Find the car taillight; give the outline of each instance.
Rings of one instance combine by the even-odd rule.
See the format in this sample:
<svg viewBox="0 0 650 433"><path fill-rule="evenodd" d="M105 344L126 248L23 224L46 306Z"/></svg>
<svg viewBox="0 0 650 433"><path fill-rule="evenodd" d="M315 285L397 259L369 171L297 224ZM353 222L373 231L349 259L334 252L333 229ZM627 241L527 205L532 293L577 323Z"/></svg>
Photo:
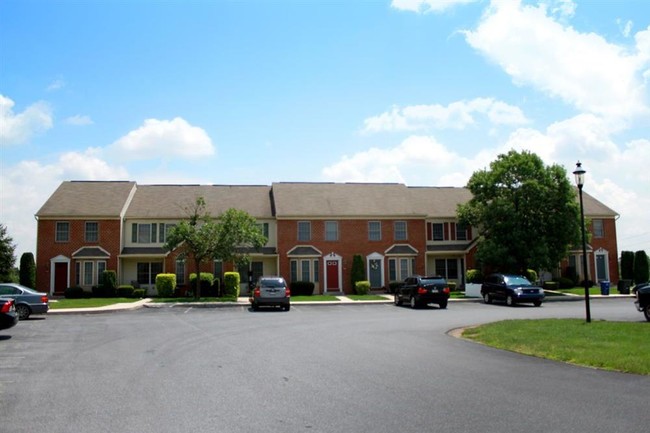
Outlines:
<svg viewBox="0 0 650 433"><path fill-rule="evenodd" d="M10 300L6 302L5 303L0 310L0 312L5 313L12 311L12 308L14 304L14 300Z"/></svg>
<svg viewBox="0 0 650 433"><path fill-rule="evenodd" d="M445 287L443 290L443 293L448 294L450 293L450 289L449 287Z"/></svg>
<svg viewBox="0 0 650 433"><path fill-rule="evenodd" d="M291 289L287 288L285 290L285 295L286 297L290 297L291 295L290 290Z"/></svg>
<svg viewBox="0 0 650 433"><path fill-rule="evenodd" d="M423 295L421 294L426 294L428 292L426 288L422 287L418 287L417 292L418 294Z"/></svg>
<svg viewBox="0 0 650 433"><path fill-rule="evenodd" d="M41 297L41 303L48 303L48 296L44 295L42 296Z"/></svg>
<svg viewBox="0 0 650 433"><path fill-rule="evenodd" d="M257 287L254 291L254 297L260 297L260 289L258 288Z"/></svg>

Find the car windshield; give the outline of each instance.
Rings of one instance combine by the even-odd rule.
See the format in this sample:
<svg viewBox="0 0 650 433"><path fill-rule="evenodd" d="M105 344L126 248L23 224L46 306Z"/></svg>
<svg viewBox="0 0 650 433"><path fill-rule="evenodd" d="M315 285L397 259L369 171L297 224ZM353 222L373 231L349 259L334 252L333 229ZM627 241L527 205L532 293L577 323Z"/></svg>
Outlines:
<svg viewBox="0 0 650 433"><path fill-rule="evenodd" d="M422 284L426 285L431 284L444 284L445 282L446 281L442 278L423 278L422 280Z"/></svg>
<svg viewBox="0 0 650 433"><path fill-rule="evenodd" d="M281 279L265 279L260 281L260 286L276 288L279 287L284 287L285 285L284 281Z"/></svg>
<svg viewBox="0 0 650 433"><path fill-rule="evenodd" d="M506 276L505 279L507 285L510 286L530 286L531 284L525 277L519 276Z"/></svg>

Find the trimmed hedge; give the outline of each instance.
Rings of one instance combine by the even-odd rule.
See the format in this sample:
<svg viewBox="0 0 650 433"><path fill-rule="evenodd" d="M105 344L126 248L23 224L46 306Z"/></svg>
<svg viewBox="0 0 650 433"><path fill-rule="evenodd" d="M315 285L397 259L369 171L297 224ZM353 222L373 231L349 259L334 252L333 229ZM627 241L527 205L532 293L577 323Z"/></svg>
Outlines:
<svg viewBox="0 0 650 433"><path fill-rule="evenodd" d="M240 274L237 272L226 272L224 275L224 297L239 297L240 293Z"/></svg>
<svg viewBox="0 0 650 433"><path fill-rule="evenodd" d="M313 295L314 290L315 286L313 282L305 281L292 281L290 284L290 291L292 296L309 296Z"/></svg>
<svg viewBox="0 0 650 433"><path fill-rule="evenodd" d="M448 286L450 291L453 292L460 288L459 287L456 282L453 282L447 281L447 286Z"/></svg>
<svg viewBox="0 0 650 433"><path fill-rule="evenodd" d="M116 295L119 297L124 297L128 298L133 297L134 287L131 285L120 285L116 290Z"/></svg>
<svg viewBox="0 0 650 433"><path fill-rule="evenodd" d="M77 286L72 286L74 287L69 287L65 289L64 294L65 298L68 299L78 299L86 297L84 290L81 287Z"/></svg>
<svg viewBox="0 0 650 433"><path fill-rule="evenodd" d="M483 275L481 271L477 269L468 269L466 272L466 282L469 283L474 283L479 284L483 282Z"/></svg>
<svg viewBox="0 0 650 433"><path fill-rule="evenodd" d="M134 289L133 292L133 297L136 298L144 298L145 294L145 289L140 288L138 289Z"/></svg>
<svg viewBox="0 0 650 433"><path fill-rule="evenodd" d="M355 294L360 295L365 295L369 293L371 288L371 285L369 281L357 281L354 286L355 290Z"/></svg>
<svg viewBox="0 0 650 433"><path fill-rule="evenodd" d="M174 290L176 286L176 275L171 273L167 274L163 274L161 273L156 276L155 284L158 296L163 297L172 297Z"/></svg>
<svg viewBox="0 0 650 433"><path fill-rule="evenodd" d="M400 287L403 283L404 282L398 281L390 281L388 287L388 288L390 294L394 294L396 291L396 289Z"/></svg>
<svg viewBox="0 0 650 433"><path fill-rule="evenodd" d="M214 277L213 273L201 272L200 275L200 296L217 296L217 293L212 293L212 289ZM197 273L191 273L189 277L190 289L192 293L196 293L196 287Z"/></svg>

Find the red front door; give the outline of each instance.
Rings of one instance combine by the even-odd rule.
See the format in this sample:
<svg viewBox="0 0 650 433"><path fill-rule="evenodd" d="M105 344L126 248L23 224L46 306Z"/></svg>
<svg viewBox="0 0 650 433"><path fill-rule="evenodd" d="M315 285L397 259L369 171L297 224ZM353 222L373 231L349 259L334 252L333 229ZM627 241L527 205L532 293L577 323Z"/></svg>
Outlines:
<svg viewBox="0 0 650 433"><path fill-rule="evenodd" d="M66 288L68 280L68 264L64 262L55 262L54 294L63 294Z"/></svg>
<svg viewBox="0 0 650 433"><path fill-rule="evenodd" d="M340 290L339 281L339 262L336 260L326 260L327 284L327 291L336 291Z"/></svg>

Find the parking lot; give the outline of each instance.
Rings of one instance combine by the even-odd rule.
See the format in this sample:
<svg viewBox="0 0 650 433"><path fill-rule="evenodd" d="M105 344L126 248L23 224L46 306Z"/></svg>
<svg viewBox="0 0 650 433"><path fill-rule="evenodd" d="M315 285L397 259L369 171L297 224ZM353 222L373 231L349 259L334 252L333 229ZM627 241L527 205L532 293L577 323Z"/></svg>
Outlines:
<svg viewBox="0 0 650 433"><path fill-rule="evenodd" d="M584 317L583 302L546 302L541 308L456 302L444 310L433 307L418 311L386 304L374 305L293 305L291 311L254 311L244 306L225 308L170 307L98 314L51 315L20 322L15 328L0 332L0 417L3 432L177 432L181 431L218 432L413 432L434 431L457 432L646 432L648 377L589 369L505 352L451 337L449 329L498 320L549 317ZM610 299L591 302L593 320L645 321L634 308L631 299Z"/></svg>

